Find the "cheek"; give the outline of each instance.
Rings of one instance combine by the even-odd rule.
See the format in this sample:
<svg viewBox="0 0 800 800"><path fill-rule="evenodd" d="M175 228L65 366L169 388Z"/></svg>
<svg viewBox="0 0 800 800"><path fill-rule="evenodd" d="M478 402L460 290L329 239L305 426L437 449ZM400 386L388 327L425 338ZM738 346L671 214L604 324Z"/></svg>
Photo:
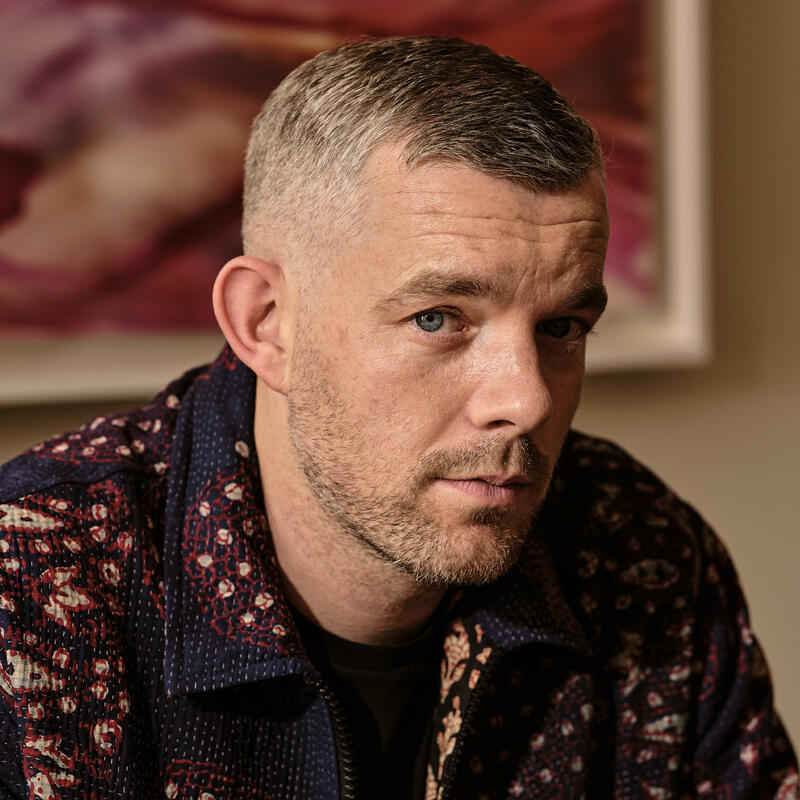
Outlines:
<svg viewBox="0 0 800 800"><path fill-rule="evenodd" d="M462 371L432 359L410 359L365 348L358 361L360 368L349 376L348 383L357 398L357 403L368 427L385 427L388 437L407 443L409 447L426 448L457 416L463 401L460 390L464 383Z"/></svg>
<svg viewBox="0 0 800 800"><path fill-rule="evenodd" d="M569 426L576 411L580 400L583 384L584 373L582 369L575 368L566 372L561 371L550 379L549 384L553 404L552 423L559 431L566 431Z"/></svg>

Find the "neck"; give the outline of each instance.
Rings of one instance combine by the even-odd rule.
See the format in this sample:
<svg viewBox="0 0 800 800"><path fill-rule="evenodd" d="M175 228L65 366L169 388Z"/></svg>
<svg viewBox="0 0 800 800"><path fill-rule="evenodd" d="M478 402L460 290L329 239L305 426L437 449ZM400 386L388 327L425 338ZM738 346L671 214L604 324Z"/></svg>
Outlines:
<svg viewBox="0 0 800 800"><path fill-rule="evenodd" d="M365 644L397 644L414 637L425 626L444 596L445 587L419 582L383 558L328 516L321 508L298 468L289 436L288 417L285 399L258 382L254 431L266 509L279 567L290 602L304 615L326 630L344 639Z"/></svg>

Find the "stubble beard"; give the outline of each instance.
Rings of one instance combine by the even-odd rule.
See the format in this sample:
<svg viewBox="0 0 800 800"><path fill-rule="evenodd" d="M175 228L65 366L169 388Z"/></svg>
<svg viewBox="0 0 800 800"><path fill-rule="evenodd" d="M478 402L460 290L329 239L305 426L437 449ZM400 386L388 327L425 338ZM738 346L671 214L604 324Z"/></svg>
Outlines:
<svg viewBox="0 0 800 800"><path fill-rule="evenodd" d="M293 388L288 397L290 437L297 463L318 506L339 531L361 543L367 553L398 568L421 582L438 585L479 585L497 579L515 564L532 528L551 476L552 464L527 437L504 442L495 435L465 446L438 450L423 455L409 474L391 473L391 466L380 461L381 455L390 459L392 450L365 436L360 420L328 378L323 361L311 346L306 342L302 367L296 372ZM456 524L446 525L425 511L425 494L437 478L460 474L490 474L500 469L521 473L532 483L529 494L537 499L530 508L484 506L466 510ZM393 485L405 488L393 491L375 477L388 474L395 479Z"/></svg>

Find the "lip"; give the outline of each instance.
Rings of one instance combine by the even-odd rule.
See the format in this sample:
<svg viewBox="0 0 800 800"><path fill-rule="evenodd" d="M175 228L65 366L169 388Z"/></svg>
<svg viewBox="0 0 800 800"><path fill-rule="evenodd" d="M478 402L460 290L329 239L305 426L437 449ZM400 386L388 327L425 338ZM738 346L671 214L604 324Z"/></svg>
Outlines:
<svg viewBox="0 0 800 800"><path fill-rule="evenodd" d="M493 485L498 486L517 485L519 486L530 485L531 481L520 475L501 476L497 475L480 475L467 477L462 480L480 480Z"/></svg>
<svg viewBox="0 0 800 800"><path fill-rule="evenodd" d="M506 477L494 476L473 476L466 478L439 478L438 481L444 486L487 505L508 505L518 501L523 492L531 488L531 482L519 476L510 476Z"/></svg>

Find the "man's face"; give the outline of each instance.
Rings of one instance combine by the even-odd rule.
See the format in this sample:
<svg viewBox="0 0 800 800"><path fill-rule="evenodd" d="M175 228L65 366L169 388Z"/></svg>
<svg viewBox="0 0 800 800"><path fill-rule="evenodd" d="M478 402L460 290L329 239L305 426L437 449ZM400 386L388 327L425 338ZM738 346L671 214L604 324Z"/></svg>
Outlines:
<svg viewBox="0 0 800 800"><path fill-rule="evenodd" d="M584 371L585 338L603 309L602 271L607 235L605 199L601 178L593 176L579 188L555 194L535 194L461 165L430 164L407 171L394 148L383 147L368 162L361 191L366 207L364 233L346 244L303 302L293 354L288 402L293 451L316 500L337 529L361 542L366 550L428 583L477 584L498 577L514 563L536 516L579 399Z"/></svg>

